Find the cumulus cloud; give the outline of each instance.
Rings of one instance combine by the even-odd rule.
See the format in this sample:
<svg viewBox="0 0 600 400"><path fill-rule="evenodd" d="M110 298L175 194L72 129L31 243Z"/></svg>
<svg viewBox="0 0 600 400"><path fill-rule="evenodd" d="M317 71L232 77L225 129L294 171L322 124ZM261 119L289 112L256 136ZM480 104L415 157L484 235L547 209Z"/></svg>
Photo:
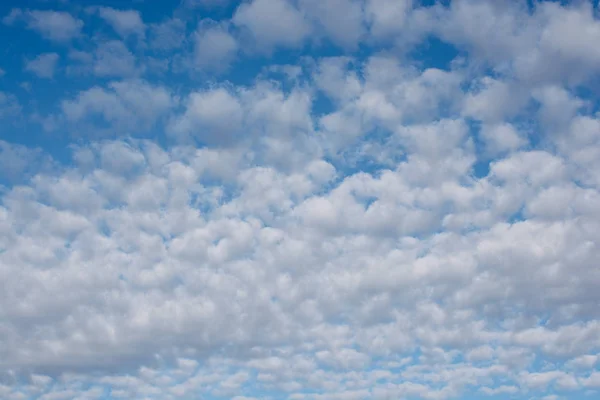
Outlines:
<svg viewBox="0 0 600 400"><path fill-rule="evenodd" d="M137 35L140 37L144 37L146 27L138 10L119 10L107 7L99 7L97 12L100 17L113 27L113 28L120 36L125 38L131 35Z"/></svg>
<svg viewBox="0 0 600 400"><path fill-rule="evenodd" d="M67 42L81 35L81 31L84 25L83 21L74 17L70 14L66 12L43 10L29 10L13 9L8 15L3 18L3 24L11 25L18 21L24 21L27 28L36 31L49 40L57 42Z"/></svg>
<svg viewBox="0 0 600 400"><path fill-rule="evenodd" d="M334 43L343 47L354 49L362 38L365 29L364 22L363 8L361 2L354 0L334 0L326 2L322 2L315 0L299 0L300 9L306 12L313 20L326 37Z"/></svg>
<svg viewBox="0 0 600 400"><path fill-rule="evenodd" d="M180 19L176 18L172 18L157 24L150 25L150 43L152 47L161 50L170 50L178 48L182 46L186 36L186 24Z"/></svg>
<svg viewBox="0 0 600 400"><path fill-rule="evenodd" d="M248 29L259 48L268 51L278 46L296 47L301 45L311 32L311 26L303 13L286 0L277 0L273 1L261 0L255 0L251 2L243 4L237 9L232 21L239 26Z"/></svg>
<svg viewBox="0 0 600 400"><path fill-rule="evenodd" d="M399 33L407 22L409 12L412 5L412 0L368 0L365 5L365 19L369 25L370 33L376 38L387 38Z"/></svg>
<svg viewBox="0 0 600 400"><path fill-rule="evenodd" d="M38 148L33 149L22 145L12 144L5 141L0 141L0 170L2 171L0 177L7 180L12 183L25 180L34 174L52 167L53 161L42 149Z"/></svg>
<svg viewBox="0 0 600 400"><path fill-rule="evenodd" d="M593 44L600 32L600 24L594 16L594 9L591 2L583 1L563 7L553 2L546 1L536 4L531 14L527 12L526 5L522 3L479 2L466 0L452 3L449 8L438 14L439 19L434 28L444 39L464 46L500 71L512 70L516 76L531 84L547 83L563 80L570 84L583 81L592 77L599 53ZM487 21L486 25L479 22Z"/></svg>
<svg viewBox="0 0 600 400"><path fill-rule="evenodd" d="M134 56L123 42L114 40L114 41L103 42L99 45L94 54L93 70L94 74L99 76L120 77L126 77L134 75L136 71L136 60Z"/></svg>
<svg viewBox="0 0 600 400"><path fill-rule="evenodd" d="M171 129L177 135L193 135L205 140L213 141L215 143L226 143L232 141L235 135L240 133L243 114L239 101L224 88L220 88L206 92L194 93L190 95L186 111L181 117L174 121Z"/></svg>
<svg viewBox="0 0 600 400"><path fill-rule="evenodd" d="M75 98L62 101L61 106L62 115L69 124L91 124L97 118L101 118L106 128L113 132L138 132L149 128L176 103L176 99L169 90L159 86L152 85L144 81L136 80L128 80L109 83L108 88L94 87L79 93Z"/></svg>
<svg viewBox="0 0 600 400"><path fill-rule="evenodd" d="M321 146L313 133L313 120L311 115L312 97L308 91L298 88L288 92L269 81L258 80L253 86L238 88L234 90L225 86L191 93L185 102L185 110L172 118L166 129L173 137L188 143L191 139L201 143L222 148L246 148L249 156L257 162L267 162L285 170L305 165L321 154Z"/></svg>
<svg viewBox="0 0 600 400"><path fill-rule="evenodd" d="M230 33L227 24L217 24L212 21L202 21L199 25L197 32L195 34L195 38L193 58L193 67L202 71L217 72L226 71L235 58L239 47L236 38Z"/></svg>
<svg viewBox="0 0 600 400"><path fill-rule="evenodd" d="M27 62L25 66L25 70L31 72L41 78L51 78L54 76L58 61L60 57L57 53L47 53L36 56L37 57Z"/></svg>
<svg viewBox="0 0 600 400"><path fill-rule="evenodd" d="M91 75L100 78L129 78L140 75L150 66L149 63L142 65L139 59L132 52L124 42L120 40L107 40L96 43L94 49L89 51L72 49L67 56L71 62L66 66L66 70L69 75L80 76Z"/></svg>
<svg viewBox="0 0 600 400"><path fill-rule="evenodd" d="M316 400L410 398L428 400L471 398L555 399L597 395L600 385L599 244L600 214L600 124L593 40L598 22L595 9L588 3L537 2L531 8L519 3L464 0L425 6L412 2L379 0L318 2L310 0L266 2L255 0L219 10L193 24L181 14L211 2L184 2L173 17L147 24L148 47L127 48L134 24L121 25L122 41L101 36L74 47L60 63L87 67L87 74L70 74L64 91L56 89L56 110L39 98L21 98L22 93L0 92L0 116L25 133L37 133L30 117L46 110L57 129L42 138L0 141L0 361L0 397L8 399L170 399L206 398ZM157 79L147 72L150 59L176 61ZM442 62L436 46L451 47L453 60ZM25 11L18 11L12 19L24 19Z"/></svg>

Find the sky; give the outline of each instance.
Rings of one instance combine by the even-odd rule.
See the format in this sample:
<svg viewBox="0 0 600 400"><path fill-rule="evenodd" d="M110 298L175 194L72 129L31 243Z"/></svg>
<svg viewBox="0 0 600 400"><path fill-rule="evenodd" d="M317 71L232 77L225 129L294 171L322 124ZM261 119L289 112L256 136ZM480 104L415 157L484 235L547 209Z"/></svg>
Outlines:
<svg viewBox="0 0 600 400"><path fill-rule="evenodd" d="M0 3L0 399L5 400L259 400L505 400L589 400L600 397L600 12L597 1L399 0L233 0L131 1L7 0Z"/></svg>

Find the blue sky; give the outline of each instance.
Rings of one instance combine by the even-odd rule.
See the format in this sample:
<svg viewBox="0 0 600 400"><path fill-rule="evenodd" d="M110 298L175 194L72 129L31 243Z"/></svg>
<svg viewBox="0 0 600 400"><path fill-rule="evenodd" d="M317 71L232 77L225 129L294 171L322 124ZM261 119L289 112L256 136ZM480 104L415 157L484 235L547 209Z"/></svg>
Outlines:
<svg viewBox="0 0 600 400"><path fill-rule="evenodd" d="M112 1L29 0L0 3L0 398L9 400L202 399L352 400L593 399L600 392L600 278L597 262L600 257L600 21L597 1L248 0Z"/></svg>

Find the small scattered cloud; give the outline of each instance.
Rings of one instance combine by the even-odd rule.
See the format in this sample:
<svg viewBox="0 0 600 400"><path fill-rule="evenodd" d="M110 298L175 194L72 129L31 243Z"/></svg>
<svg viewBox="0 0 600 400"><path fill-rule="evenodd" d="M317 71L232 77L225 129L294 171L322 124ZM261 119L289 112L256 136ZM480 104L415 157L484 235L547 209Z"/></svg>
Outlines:
<svg viewBox="0 0 600 400"><path fill-rule="evenodd" d="M239 50L239 46L236 39L230 32L228 25L211 21L202 21L199 25L194 38L193 67L201 71L216 72L222 72L228 70L231 64L235 59Z"/></svg>
<svg viewBox="0 0 600 400"><path fill-rule="evenodd" d="M125 38L132 35L136 35L141 38L145 37L146 26L143 21L140 12L137 10L120 10L108 7L98 7L97 10L98 15L114 28L113 29L122 37Z"/></svg>
<svg viewBox="0 0 600 400"><path fill-rule="evenodd" d="M137 70L137 65L136 58L128 48L122 41L113 40L100 43L94 53L93 69L93 73L98 76L105 77L129 77L135 75Z"/></svg>
<svg viewBox="0 0 600 400"><path fill-rule="evenodd" d="M60 11L42 10L31 10L13 9L8 15L3 18L3 23L7 25L12 25L22 20L28 29L33 30L37 32L47 39L56 42L67 42L80 36L84 25L83 21L74 17L69 13Z"/></svg>
<svg viewBox="0 0 600 400"><path fill-rule="evenodd" d="M39 55L35 58L31 60L26 62L25 70L30 72L36 75L40 78L45 78L49 79L53 78L57 67L58 62L60 57L57 53L45 53Z"/></svg>

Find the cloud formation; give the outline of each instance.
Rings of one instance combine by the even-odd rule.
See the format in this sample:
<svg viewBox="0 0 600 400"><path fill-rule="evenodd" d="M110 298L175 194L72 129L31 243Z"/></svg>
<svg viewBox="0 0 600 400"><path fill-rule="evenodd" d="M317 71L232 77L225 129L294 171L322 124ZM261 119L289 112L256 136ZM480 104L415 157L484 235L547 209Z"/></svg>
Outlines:
<svg viewBox="0 0 600 400"><path fill-rule="evenodd" d="M100 7L97 11L99 16L112 26L115 31L122 37L126 37L130 35L138 35L143 37L145 33L145 25L142 20L139 10L118 10L108 7Z"/></svg>
<svg viewBox="0 0 600 400"><path fill-rule="evenodd" d="M7 32L25 28L36 32L27 51L6 46L5 72L15 81L0 93L0 399L286 399L290 400L407 399L442 400L470 398L553 399L594 398L600 389L600 274L597 263L600 258L600 113L597 39L600 28L597 6L584 1L573 4L458 0L427 5L408 1L367 0L243 2L193 0L159 12L141 2L135 10L116 10L100 3L84 12L65 3L55 10L13 9L3 20Z"/></svg>
<svg viewBox="0 0 600 400"><path fill-rule="evenodd" d="M23 10L15 7L8 15L3 18L3 23L7 25L11 25L19 21L23 21L28 29L36 31L45 38L57 42L67 42L79 36L84 25L83 21L74 17L70 14L66 12L46 10Z"/></svg>
<svg viewBox="0 0 600 400"><path fill-rule="evenodd" d="M58 62L60 57L57 53L44 53L31 60L26 63L25 69L31 72L41 78L53 78L56 68Z"/></svg>

